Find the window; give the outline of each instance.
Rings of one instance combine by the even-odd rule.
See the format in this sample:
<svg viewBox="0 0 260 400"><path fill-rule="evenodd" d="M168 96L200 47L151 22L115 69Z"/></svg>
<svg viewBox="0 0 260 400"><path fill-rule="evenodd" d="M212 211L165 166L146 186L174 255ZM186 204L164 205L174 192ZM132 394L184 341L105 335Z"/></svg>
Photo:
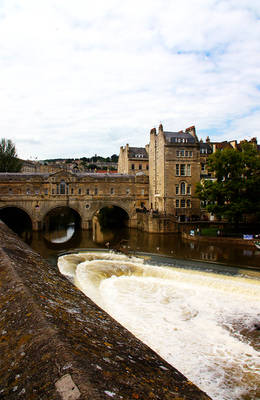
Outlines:
<svg viewBox="0 0 260 400"><path fill-rule="evenodd" d="M39 195L39 189L36 189L35 191L35 195Z"/></svg>
<svg viewBox="0 0 260 400"><path fill-rule="evenodd" d="M66 185L65 181L62 180L60 183L60 194L65 194L66 192Z"/></svg>
<svg viewBox="0 0 260 400"><path fill-rule="evenodd" d="M192 151L189 151L189 156L192 157L193 153Z"/></svg>
<svg viewBox="0 0 260 400"><path fill-rule="evenodd" d="M130 194L130 189L128 187L126 190L126 194Z"/></svg>
<svg viewBox="0 0 260 400"><path fill-rule="evenodd" d="M176 176L179 176L179 164L176 164Z"/></svg>
<svg viewBox="0 0 260 400"><path fill-rule="evenodd" d="M132 170L136 169L135 168L134 164L132 164L131 167Z"/></svg>
<svg viewBox="0 0 260 400"><path fill-rule="evenodd" d="M187 151L185 151L185 156L188 157L189 156L189 152Z"/></svg>
<svg viewBox="0 0 260 400"><path fill-rule="evenodd" d="M192 207L191 206L191 201L188 199L186 203L188 208Z"/></svg>
<svg viewBox="0 0 260 400"><path fill-rule="evenodd" d="M114 193L114 188L111 188L110 190L110 194L113 195Z"/></svg>
<svg viewBox="0 0 260 400"><path fill-rule="evenodd" d="M30 193L30 189L28 187L26 190L26 194L29 195Z"/></svg>
<svg viewBox="0 0 260 400"><path fill-rule="evenodd" d="M74 188L71 188L71 194L74 194Z"/></svg>
<svg viewBox="0 0 260 400"><path fill-rule="evenodd" d="M185 182L181 182L181 194L184 195L186 194L186 186Z"/></svg>
<svg viewBox="0 0 260 400"><path fill-rule="evenodd" d="M178 149L176 152L176 156L179 157L180 155L180 151Z"/></svg>
<svg viewBox="0 0 260 400"><path fill-rule="evenodd" d="M140 163L139 165L139 170L143 169L142 168L142 165Z"/></svg>
<svg viewBox="0 0 260 400"><path fill-rule="evenodd" d="M175 189L176 191L177 196L179 193L179 185L176 185Z"/></svg>
<svg viewBox="0 0 260 400"><path fill-rule="evenodd" d="M98 188L95 188L94 190L94 194L97 195L98 193Z"/></svg>
<svg viewBox="0 0 260 400"><path fill-rule="evenodd" d="M181 150L180 153L181 157L184 157L184 150Z"/></svg>
<svg viewBox="0 0 260 400"><path fill-rule="evenodd" d="M187 187L187 194L190 195L191 193L191 187L190 183Z"/></svg>
<svg viewBox="0 0 260 400"><path fill-rule="evenodd" d="M46 187L44 190L44 194L47 195L48 195L48 189Z"/></svg>
<svg viewBox="0 0 260 400"><path fill-rule="evenodd" d="M12 195L12 188L10 188L8 190L10 195L11 193Z"/></svg>
<svg viewBox="0 0 260 400"><path fill-rule="evenodd" d="M149 170L149 165L147 163L146 168L146 170Z"/></svg>
<svg viewBox="0 0 260 400"><path fill-rule="evenodd" d="M185 164L181 164L180 167L180 174L181 176L185 176Z"/></svg>
<svg viewBox="0 0 260 400"><path fill-rule="evenodd" d="M89 195L90 194L90 190L88 189L86 189L86 195Z"/></svg>
<svg viewBox="0 0 260 400"><path fill-rule="evenodd" d="M144 195L144 189L141 189L141 195Z"/></svg>
<svg viewBox="0 0 260 400"><path fill-rule="evenodd" d="M181 208L185 208L185 199L181 199Z"/></svg>
<svg viewBox="0 0 260 400"><path fill-rule="evenodd" d="M55 193L55 189L53 187L52 191L52 195L56 194Z"/></svg>
<svg viewBox="0 0 260 400"><path fill-rule="evenodd" d="M189 164L187 164L187 176L191 176L191 165Z"/></svg>
<svg viewBox="0 0 260 400"><path fill-rule="evenodd" d="M176 208L179 208L179 200L177 198L176 203Z"/></svg>
<svg viewBox="0 0 260 400"><path fill-rule="evenodd" d="M201 171L205 171L205 164L203 162L201 165Z"/></svg>
<svg viewBox="0 0 260 400"><path fill-rule="evenodd" d="M78 189L78 194L81 195L81 188Z"/></svg>

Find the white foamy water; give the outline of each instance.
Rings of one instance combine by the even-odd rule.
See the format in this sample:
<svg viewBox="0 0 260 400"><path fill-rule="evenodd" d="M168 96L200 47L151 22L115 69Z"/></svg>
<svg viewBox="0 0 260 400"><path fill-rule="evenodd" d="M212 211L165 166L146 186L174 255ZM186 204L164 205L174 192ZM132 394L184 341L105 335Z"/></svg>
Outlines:
<svg viewBox="0 0 260 400"><path fill-rule="evenodd" d="M256 336L249 337L255 323L260 323L260 281L254 278L250 279L237 276L234 277L204 272L143 264L143 259L110 253L84 252L59 257L58 264L61 273L73 279L76 285L89 297L141 340L149 346L215 400L251 400L260 398L260 358L256 348Z"/></svg>

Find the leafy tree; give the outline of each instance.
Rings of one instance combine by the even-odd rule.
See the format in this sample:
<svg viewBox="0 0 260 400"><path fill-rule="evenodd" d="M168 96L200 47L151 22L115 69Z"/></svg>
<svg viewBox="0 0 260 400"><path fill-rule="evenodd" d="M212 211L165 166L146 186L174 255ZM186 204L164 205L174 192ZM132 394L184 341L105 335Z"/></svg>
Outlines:
<svg viewBox="0 0 260 400"><path fill-rule="evenodd" d="M118 163L118 157L119 159L118 155L114 154L111 156L111 161L116 163L117 161Z"/></svg>
<svg viewBox="0 0 260 400"><path fill-rule="evenodd" d="M11 140L3 138L0 143L0 172L18 172L21 170L22 164L21 160L18 159L16 151L15 146Z"/></svg>
<svg viewBox="0 0 260 400"><path fill-rule="evenodd" d="M222 216L233 222L238 223L245 214L254 214L260 219L260 156L255 145L244 141L240 151L235 149L225 149L222 151L219 150L211 155L208 160L208 169L215 174L215 180L205 180L197 184L196 193L200 199L207 203L206 208L208 211L220 217Z"/></svg>

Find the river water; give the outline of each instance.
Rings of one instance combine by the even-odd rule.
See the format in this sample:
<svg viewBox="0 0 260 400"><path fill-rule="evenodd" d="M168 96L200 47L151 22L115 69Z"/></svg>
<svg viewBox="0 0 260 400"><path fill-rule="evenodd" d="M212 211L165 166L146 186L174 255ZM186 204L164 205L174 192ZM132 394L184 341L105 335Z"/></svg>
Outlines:
<svg viewBox="0 0 260 400"><path fill-rule="evenodd" d="M122 230L114 240L110 240L109 247L119 248L127 254L116 254L107 248L104 252L106 235L99 239L100 243L93 242L92 232L73 232L71 227L44 235L38 232L27 234L27 242L47 259L56 267L58 255L60 272L71 279L89 297L118 321L180 371L215 400L247 400L260 399L260 361L259 357L260 309L260 251L254 248L233 246L227 244L201 243L185 241L175 234L162 235L148 234L134 230Z"/></svg>

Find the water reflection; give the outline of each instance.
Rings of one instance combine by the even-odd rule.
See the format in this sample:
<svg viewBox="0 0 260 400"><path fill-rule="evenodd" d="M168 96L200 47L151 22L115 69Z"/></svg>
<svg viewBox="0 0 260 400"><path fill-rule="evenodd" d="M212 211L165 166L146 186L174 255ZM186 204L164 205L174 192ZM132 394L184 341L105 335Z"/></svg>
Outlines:
<svg viewBox="0 0 260 400"><path fill-rule="evenodd" d="M109 248L113 248L125 252L143 252L152 253L169 256L172 258L190 260L200 260L209 263L224 263L230 265L256 268L260 270L260 251L255 248L246 248L242 246L237 246L233 244L221 243L214 243L214 239L210 242L197 242L185 240L178 234L150 234L133 229L123 228L125 229L115 230L112 234L108 232L109 238L105 233L102 237L96 238L98 241L93 240L93 232L75 229L74 235L70 236L70 232L67 228L66 233L67 241L61 243L61 238L65 238L65 231L61 232L59 230L51 232L52 241L46 240L46 234L39 232L31 232L22 237L28 244L45 258L56 262L56 257L58 252L64 252L75 249L106 248L106 243L109 242Z"/></svg>
<svg viewBox="0 0 260 400"><path fill-rule="evenodd" d="M66 227L62 226L61 226L57 229L50 231L48 231L44 233L45 239L53 243L63 243L68 241L72 238L75 233L76 229L75 228L75 223L73 222L69 224Z"/></svg>

